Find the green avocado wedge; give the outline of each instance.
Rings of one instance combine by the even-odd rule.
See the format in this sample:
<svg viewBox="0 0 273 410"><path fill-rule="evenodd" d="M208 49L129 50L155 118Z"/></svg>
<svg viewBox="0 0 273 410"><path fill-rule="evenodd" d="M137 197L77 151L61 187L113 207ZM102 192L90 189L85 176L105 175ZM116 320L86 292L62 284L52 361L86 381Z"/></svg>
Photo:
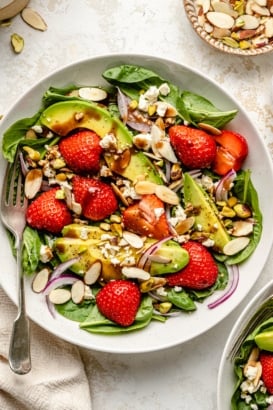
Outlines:
<svg viewBox="0 0 273 410"><path fill-rule="evenodd" d="M262 350L273 352L273 329L257 334L254 339L258 347Z"/></svg>
<svg viewBox="0 0 273 410"><path fill-rule="evenodd" d="M75 100L69 100L60 102L53 104L43 111L40 117L39 122L53 132L62 137L66 136L73 131L79 129L88 129L94 131L102 138L108 134L113 134L117 142L117 152L123 152L130 149L130 161L125 168L116 166L113 155L105 155L105 160L111 170L134 182L138 175L145 175L146 179L157 184L163 184L162 180L152 163L141 151L136 151L133 146L132 134L118 118L112 117L106 109L93 103Z"/></svg>
<svg viewBox="0 0 273 410"><path fill-rule="evenodd" d="M215 251L222 253L224 246L231 240L228 233L217 215L217 209L212 201L209 196L195 180L186 172L184 175L184 199L186 208L189 205L193 207L194 211L193 211L195 219L195 227L198 231L198 226L203 231L209 234L210 239L214 240L214 245L213 247Z"/></svg>

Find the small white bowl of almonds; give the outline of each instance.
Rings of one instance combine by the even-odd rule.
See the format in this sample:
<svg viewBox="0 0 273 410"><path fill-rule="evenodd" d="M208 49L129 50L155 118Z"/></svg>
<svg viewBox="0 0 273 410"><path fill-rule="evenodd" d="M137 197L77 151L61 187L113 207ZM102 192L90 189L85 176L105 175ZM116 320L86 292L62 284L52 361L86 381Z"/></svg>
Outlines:
<svg viewBox="0 0 273 410"><path fill-rule="evenodd" d="M198 35L210 45L224 52L232 54L251 56L269 52L273 50L273 0L226 0L222 1L216 0L183 0L186 13L194 29Z"/></svg>

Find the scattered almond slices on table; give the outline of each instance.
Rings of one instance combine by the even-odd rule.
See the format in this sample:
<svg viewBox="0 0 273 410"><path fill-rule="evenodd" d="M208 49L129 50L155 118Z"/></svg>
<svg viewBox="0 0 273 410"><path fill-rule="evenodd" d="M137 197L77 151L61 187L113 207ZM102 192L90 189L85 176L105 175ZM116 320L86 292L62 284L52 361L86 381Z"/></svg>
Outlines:
<svg viewBox="0 0 273 410"><path fill-rule="evenodd" d="M33 28L37 30L43 31L47 30L47 25L43 18L42 18L38 12L33 9L29 7L27 7L23 9L21 13L22 19L29 25Z"/></svg>

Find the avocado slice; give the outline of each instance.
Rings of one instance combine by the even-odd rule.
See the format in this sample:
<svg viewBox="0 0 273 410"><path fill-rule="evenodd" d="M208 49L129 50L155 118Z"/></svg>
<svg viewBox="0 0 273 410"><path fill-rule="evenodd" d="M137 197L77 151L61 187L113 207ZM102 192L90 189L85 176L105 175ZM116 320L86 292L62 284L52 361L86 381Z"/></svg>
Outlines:
<svg viewBox="0 0 273 410"><path fill-rule="evenodd" d="M97 226L75 224L71 224L64 227L62 232L63 237L55 239L54 247L58 256L62 262L64 262L76 256L80 255L80 260L70 268L74 272L82 276L96 260L101 260L102 264L102 277L106 280L121 278L121 267L111 263L111 258L106 257L100 246L103 242L101 236L108 233ZM168 240L159 247L155 254L171 260L165 264L153 261L151 261L150 270L151 275L159 275L176 272L180 270L188 263L189 259L188 252L184 249L176 242L172 240ZM128 254L124 248L120 248L119 252L114 256L121 261L125 260ZM144 251L157 241L147 237L144 246ZM136 261L140 258L139 250L131 248L131 256L134 256ZM115 233L111 232L110 235L115 237Z"/></svg>
<svg viewBox="0 0 273 410"><path fill-rule="evenodd" d="M186 172L184 175L184 188L183 186L185 206L186 207L189 205L193 206L194 210L195 222L194 226L197 231L197 227L201 227L202 231L209 233L210 238L214 241L213 249L218 252L223 253L223 249L226 244L230 241L230 237L218 216L218 211L215 205L209 196L195 180Z"/></svg>
<svg viewBox="0 0 273 410"><path fill-rule="evenodd" d="M257 334L254 339L258 347L262 350L273 352L273 329L269 330L269 328L267 331Z"/></svg>
<svg viewBox="0 0 273 410"><path fill-rule="evenodd" d="M66 136L72 131L81 128L89 129L95 132L102 138L107 134L111 133L115 135L117 142L117 149L120 152L130 149L130 163L124 168L120 168L114 164L114 156L105 156L105 160L110 168L119 174L132 181L134 181L138 175L145 175L147 180L161 185L163 182L152 162L140 151L136 151L133 147L132 135L125 125L117 118L111 116L109 112L104 108L91 102L72 100L54 103L43 111L38 122L60 136Z"/></svg>

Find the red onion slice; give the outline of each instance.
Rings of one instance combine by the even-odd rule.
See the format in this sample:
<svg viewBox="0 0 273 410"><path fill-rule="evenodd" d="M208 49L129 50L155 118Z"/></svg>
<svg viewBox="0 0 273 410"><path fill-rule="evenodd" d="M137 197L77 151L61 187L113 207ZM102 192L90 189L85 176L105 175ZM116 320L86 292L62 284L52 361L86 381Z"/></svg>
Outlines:
<svg viewBox="0 0 273 410"><path fill-rule="evenodd" d="M221 178L216 187L215 195L216 201L226 201L228 197L228 192L233 181L236 177L237 176L236 172L232 169L222 178Z"/></svg>
<svg viewBox="0 0 273 410"><path fill-rule="evenodd" d="M47 284L42 293L45 295L47 295L53 290L62 286L69 285L71 285L78 280L79 280L79 277L76 276L71 274L64 274L49 280Z"/></svg>
<svg viewBox="0 0 273 410"><path fill-rule="evenodd" d="M159 249L162 244L169 240L173 238L173 236L169 236L167 237L162 239L153 244L143 253L138 262L137 267L143 269L147 262L148 261L148 257L154 253Z"/></svg>
<svg viewBox="0 0 273 410"><path fill-rule="evenodd" d="M121 118L124 123L126 123L128 118L128 105L130 100L125 94L121 92L121 91L118 86L117 89L117 103Z"/></svg>
<svg viewBox="0 0 273 410"><path fill-rule="evenodd" d="M239 281L239 270L238 265L227 265L227 267L229 275L229 282L225 291L219 298L209 304L208 305L208 309L212 309L218 306L228 299L229 298L230 298L235 291L238 285Z"/></svg>
<svg viewBox="0 0 273 410"><path fill-rule="evenodd" d="M75 263L79 261L80 257L79 256L70 259L64 262L63 262L56 267L53 271L51 275L50 280L51 280L58 277L70 267Z"/></svg>

